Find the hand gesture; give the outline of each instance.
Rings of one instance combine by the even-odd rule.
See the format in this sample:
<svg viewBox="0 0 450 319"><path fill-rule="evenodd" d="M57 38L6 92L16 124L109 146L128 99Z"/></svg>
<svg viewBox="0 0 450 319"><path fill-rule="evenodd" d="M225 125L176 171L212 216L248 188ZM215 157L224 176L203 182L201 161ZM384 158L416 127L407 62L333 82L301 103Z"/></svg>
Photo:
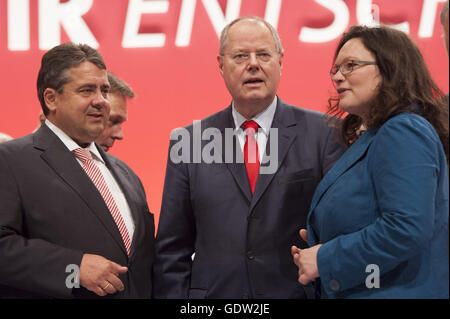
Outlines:
<svg viewBox="0 0 450 319"><path fill-rule="evenodd" d="M320 276L318 271L317 260L317 253L322 244L319 244L312 247L304 249L301 249L295 246L291 246L291 255L292 253L294 263L298 266L298 280L301 284L306 285L313 281ZM301 229L299 233L301 238L307 243L307 232L305 229Z"/></svg>
<svg viewBox="0 0 450 319"><path fill-rule="evenodd" d="M119 274L123 274L127 272L128 268L119 265L99 255L88 254L84 254L80 266L80 285L100 296L104 296L108 294L113 294L124 289L124 286L122 282L118 277Z"/></svg>

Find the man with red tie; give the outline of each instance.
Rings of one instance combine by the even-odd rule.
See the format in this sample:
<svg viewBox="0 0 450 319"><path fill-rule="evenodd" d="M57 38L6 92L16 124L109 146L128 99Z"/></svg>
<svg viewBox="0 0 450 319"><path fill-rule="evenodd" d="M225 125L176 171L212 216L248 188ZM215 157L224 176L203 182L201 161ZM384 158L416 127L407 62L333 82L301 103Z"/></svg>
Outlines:
<svg viewBox="0 0 450 319"><path fill-rule="evenodd" d="M247 17L234 20L223 29L220 40L220 51L217 58L220 72L233 100L229 107L201 121L202 136L214 136L213 141L201 140L200 155L196 146L190 147L188 156L172 149L180 140L172 138L166 173L163 198L157 237L154 271L154 298L305 298L313 296L311 287L304 287L297 282L297 269L292 265L290 247L295 244L306 246L299 238L298 229L305 225L310 202L316 185L344 151L344 146L337 143L334 130L327 126L322 114L286 104L276 95L282 70L283 50L276 30L262 18ZM184 129L192 138L189 145L195 145L196 123ZM204 150L213 150L214 162L204 157L210 153ZM227 133L231 130L233 134L232 142L227 144Z"/></svg>
<svg viewBox="0 0 450 319"><path fill-rule="evenodd" d="M43 56L37 82L38 95L46 120L36 132L0 146L0 298L44 298L48 297L65 298L86 298L99 297L122 298L150 298L152 289L151 271L154 255L154 226L153 215L149 212L143 187L139 179L125 163L103 151L94 141L102 132L108 121L110 106L107 96L110 86L103 58L96 50L86 45L76 45L68 43L53 48Z"/></svg>

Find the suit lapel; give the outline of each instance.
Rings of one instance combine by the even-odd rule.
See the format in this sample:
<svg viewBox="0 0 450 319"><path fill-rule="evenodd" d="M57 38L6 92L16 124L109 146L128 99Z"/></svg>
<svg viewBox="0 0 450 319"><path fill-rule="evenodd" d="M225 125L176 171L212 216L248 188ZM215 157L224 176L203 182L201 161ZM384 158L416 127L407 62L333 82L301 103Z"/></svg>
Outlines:
<svg viewBox="0 0 450 319"><path fill-rule="evenodd" d="M284 105L280 98L278 98L278 102L271 128L278 130L278 148L272 149L270 141L273 130L268 137L265 154L270 154L273 152L278 152L278 163L275 172L271 174L259 174L256 185L249 212L251 213L253 209L260 199L268 187L270 183L278 171L278 169L283 162L287 154L289 149L296 138L296 131L294 128L297 124L294 119L294 117L288 114L289 110ZM267 162L267 157L264 155L263 163Z"/></svg>
<svg viewBox="0 0 450 319"><path fill-rule="evenodd" d="M130 183L130 179L129 175L127 171L121 164L118 160L111 156L105 153L101 148L97 146L98 149L105 161L106 165L111 172L115 179L119 185L126 199L135 224L135 228L131 246L130 257L133 256L135 250L136 244L139 240L144 234L143 228L145 224L142 220L142 215L139 208L131 195L130 191L134 189L133 185Z"/></svg>
<svg viewBox="0 0 450 319"><path fill-rule="evenodd" d="M242 192L249 202L251 202L252 198L251 191L249 184L246 170L245 165L244 163L236 163L234 164L228 163L227 166L233 176L235 180Z"/></svg>
<svg viewBox="0 0 450 319"><path fill-rule="evenodd" d="M368 130L348 149L336 163L328 172L322 180L317 187L312 200L308 217L308 222L312 212L318 204L323 196L326 192L339 178L343 174L349 169L360 159L364 157L375 135L376 131L374 130Z"/></svg>
<svg viewBox="0 0 450 319"><path fill-rule="evenodd" d="M228 128L235 129L234 121L232 115L232 111L231 104L222 114L215 125L222 133L223 140L222 147L222 161L226 164L234 179L241 191L247 199L250 204L252 196L249 184L246 170L245 165L237 136L233 135L232 141L230 141L230 145L227 145L225 137L225 129ZM226 163L225 154L233 154L233 163Z"/></svg>
<svg viewBox="0 0 450 319"><path fill-rule="evenodd" d="M70 186L80 197L86 204L107 230L121 249L126 253L122 238L115 222L101 195L89 177L78 163L73 155L62 142L47 126L43 125L35 134L34 139L34 146L44 152L41 155L42 159L54 170L56 174Z"/></svg>

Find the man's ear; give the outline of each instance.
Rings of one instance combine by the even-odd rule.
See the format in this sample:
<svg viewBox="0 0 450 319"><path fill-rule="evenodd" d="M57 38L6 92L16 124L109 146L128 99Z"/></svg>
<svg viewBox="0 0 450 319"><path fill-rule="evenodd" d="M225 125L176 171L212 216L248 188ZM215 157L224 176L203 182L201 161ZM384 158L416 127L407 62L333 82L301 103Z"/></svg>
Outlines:
<svg viewBox="0 0 450 319"><path fill-rule="evenodd" d="M218 54L217 59L218 63L220 72L223 77L223 56L219 55Z"/></svg>
<svg viewBox="0 0 450 319"><path fill-rule="evenodd" d="M51 88L46 88L43 94L44 100L46 105L50 112L55 111L57 107L57 98L58 94L55 89Z"/></svg>
<svg viewBox="0 0 450 319"><path fill-rule="evenodd" d="M283 67L283 63L284 53L280 53L279 61L280 67L280 74L282 73Z"/></svg>

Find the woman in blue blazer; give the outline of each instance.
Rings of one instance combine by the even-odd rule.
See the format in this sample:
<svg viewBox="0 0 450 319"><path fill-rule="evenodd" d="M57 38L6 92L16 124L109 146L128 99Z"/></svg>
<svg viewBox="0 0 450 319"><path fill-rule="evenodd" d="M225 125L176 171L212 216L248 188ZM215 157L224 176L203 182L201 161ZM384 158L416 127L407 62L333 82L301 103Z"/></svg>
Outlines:
<svg viewBox="0 0 450 319"><path fill-rule="evenodd" d="M448 108L437 98L441 93L429 74L420 51L407 35L391 28L354 26L341 39L334 57L334 65L330 71L338 96L330 101L330 114L348 113L341 125L342 137L350 147L323 179L316 189L308 217L307 230L301 230L300 234L308 243L310 248L301 250L295 246L291 248L294 261L299 269L299 281L303 284L314 282L322 298L449 298L448 219L449 214L448 139Z"/></svg>

